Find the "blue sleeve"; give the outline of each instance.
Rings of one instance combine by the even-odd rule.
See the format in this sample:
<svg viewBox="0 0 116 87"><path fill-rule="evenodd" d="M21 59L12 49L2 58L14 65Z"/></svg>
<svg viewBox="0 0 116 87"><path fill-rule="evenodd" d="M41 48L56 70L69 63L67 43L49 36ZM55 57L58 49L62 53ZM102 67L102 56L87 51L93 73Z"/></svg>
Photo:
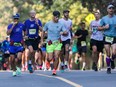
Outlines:
<svg viewBox="0 0 116 87"><path fill-rule="evenodd" d="M26 31L26 27L24 23L23 26L23 31Z"/></svg>
<svg viewBox="0 0 116 87"><path fill-rule="evenodd" d="M39 19L38 22L38 23L42 28L42 23Z"/></svg>
<svg viewBox="0 0 116 87"><path fill-rule="evenodd" d="M12 26L12 24L9 24L7 28L7 30L10 30Z"/></svg>
<svg viewBox="0 0 116 87"><path fill-rule="evenodd" d="M101 19L100 24L100 26L104 26L105 24L103 19Z"/></svg>

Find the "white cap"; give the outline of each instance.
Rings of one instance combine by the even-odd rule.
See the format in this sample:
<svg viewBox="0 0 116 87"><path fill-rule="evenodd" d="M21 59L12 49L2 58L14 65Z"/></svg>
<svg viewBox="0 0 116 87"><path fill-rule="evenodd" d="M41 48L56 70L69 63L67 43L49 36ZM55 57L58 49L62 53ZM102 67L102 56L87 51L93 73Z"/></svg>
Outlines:
<svg viewBox="0 0 116 87"><path fill-rule="evenodd" d="M111 4L107 6L107 10L108 9L112 7L115 7Z"/></svg>
<svg viewBox="0 0 116 87"><path fill-rule="evenodd" d="M36 13L36 11L35 10L31 10L30 13Z"/></svg>

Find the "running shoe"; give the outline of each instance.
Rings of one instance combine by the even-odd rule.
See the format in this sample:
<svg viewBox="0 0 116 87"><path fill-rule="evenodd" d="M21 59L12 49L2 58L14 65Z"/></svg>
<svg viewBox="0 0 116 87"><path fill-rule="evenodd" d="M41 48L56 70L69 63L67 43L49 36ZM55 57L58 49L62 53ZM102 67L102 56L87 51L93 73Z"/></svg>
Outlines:
<svg viewBox="0 0 116 87"><path fill-rule="evenodd" d="M107 74L111 74L111 68L107 68Z"/></svg>
<svg viewBox="0 0 116 87"><path fill-rule="evenodd" d="M18 67L16 67L17 71L16 69L16 74L19 75L21 75L21 69Z"/></svg>
<svg viewBox="0 0 116 87"><path fill-rule="evenodd" d="M67 71L70 69L68 69L68 65L63 66L66 67L64 68L66 72Z"/></svg>
<svg viewBox="0 0 116 87"><path fill-rule="evenodd" d="M61 65L60 70L63 74L64 71L64 67L65 66Z"/></svg>
<svg viewBox="0 0 116 87"><path fill-rule="evenodd" d="M37 68L40 70L42 70L42 66L41 65Z"/></svg>
<svg viewBox="0 0 116 87"><path fill-rule="evenodd" d="M29 64L28 67L29 72L32 73L33 73L33 69L31 64Z"/></svg>
<svg viewBox="0 0 116 87"><path fill-rule="evenodd" d="M50 67L50 63L48 62L46 62L46 68L48 71Z"/></svg>
<svg viewBox="0 0 116 87"><path fill-rule="evenodd" d="M13 77L17 76L16 75L16 71L13 71Z"/></svg>
<svg viewBox="0 0 116 87"><path fill-rule="evenodd" d="M54 69L53 68L52 75L56 75L56 70Z"/></svg>
<svg viewBox="0 0 116 87"><path fill-rule="evenodd" d="M115 69L115 64L113 60L111 60L111 68L114 69Z"/></svg>

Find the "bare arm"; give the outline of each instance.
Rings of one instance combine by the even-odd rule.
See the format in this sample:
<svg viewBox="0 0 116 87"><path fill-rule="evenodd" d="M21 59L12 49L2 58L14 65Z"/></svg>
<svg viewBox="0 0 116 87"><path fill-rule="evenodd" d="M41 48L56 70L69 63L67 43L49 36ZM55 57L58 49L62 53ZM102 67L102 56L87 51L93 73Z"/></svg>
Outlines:
<svg viewBox="0 0 116 87"><path fill-rule="evenodd" d="M109 24L108 24L104 26L100 26L99 25L98 30L104 30L109 28Z"/></svg>

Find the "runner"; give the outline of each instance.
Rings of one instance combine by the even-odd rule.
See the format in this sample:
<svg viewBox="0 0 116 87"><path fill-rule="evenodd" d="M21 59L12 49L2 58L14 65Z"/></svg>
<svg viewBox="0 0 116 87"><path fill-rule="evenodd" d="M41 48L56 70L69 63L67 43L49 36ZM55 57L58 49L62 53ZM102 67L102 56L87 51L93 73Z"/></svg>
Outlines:
<svg viewBox="0 0 116 87"><path fill-rule="evenodd" d="M21 74L20 66L21 64L21 60L23 49L24 51L23 44L23 31L25 31L24 26L25 25L19 22L20 15L19 14L15 14L14 16L13 14L13 23L9 24L7 28L7 35L11 36L10 37L10 45L9 49L11 60L11 67L13 71L13 76L15 76L19 74Z"/></svg>
<svg viewBox="0 0 116 87"><path fill-rule="evenodd" d="M104 45L106 52L107 58L106 56L107 69L107 73L110 74L111 72L111 68L114 69L115 68L114 61L115 57L116 59L116 15L114 13L114 7L112 4L108 5L107 9L108 15L104 16L101 21L100 23L100 27L97 29L105 31L104 32ZM111 57L112 55L112 59Z"/></svg>
<svg viewBox="0 0 116 87"><path fill-rule="evenodd" d="M86 62L86 56L87 48L86 37L88 36L88 32L89 31L85 30L85 23L83 22L80 24L81 28L82 29L77 30L75 34L75 37L79 39L78 40L77 45L80 57L82 57L83 63L82 70L85 70Z"/></svg>
<svg viewBox="0 0 116 87"><path fill-rule="evenodd" d="M92 69L96 71L98 71L98 66L97 68L98 63L98 59L101 59L102 58L103 46L104 48L103 43L103 31L98 31L98 27L100 24L101 19L100 18L100 13L99 12L95 12L94 14L95 18L96 19L92 21L90 25L91 31L91 36L90 47L92 51L93 65Z"/></svg>
<svg viewBox="0 0 116 87"><path fill-rule="evenodd" d="M63 13L64 17L59 20L62 24L63 23L68 33L68 35L67 36L61 35L62 44L63 44L60 56L61 62L61 70L68 69L69 68L68 64L69 60L69 49L71 37L72 32L71 34L72 26L72 21L73 20L69 19L69 10L64 10ZM64 56L63 57L63 55L64 55Z"/></svg>
<svg viewBox="0 0 116 87"><path fill-rule="evenodd" d="M2 42L1 48L3 53L2 58L3 56L3 63L2 61L3 69L4 70L6 70L10 68L9 65L9 56L10 58L9 47L10 44L9 39L10 41L9 36L5 37L7 38Z"/></svg>
<svg viewBox="0 0 116 87"><path fill-rule="evenodd" d="M48 22L48 23L45 24L44 28L44 32L47 31L47 46L46 44L47 47L46 48L48 55L47 61L50 66L50 63L53 59L53 69L52 74L55 75L56 75L56 71L58 67L59 60L59 56L61 49L62 45L61 38L60 40L61 35L67 35L66 29L65 28L61 22L59 22L60 12L58 11L54 11L53 14L53 20Z"/></svg>
<svg viewBox="0 0 116 87"><path fill-rule="evenodd" d="M40 37L38 33L39 33L39 30L43 31L42 30L42 24L40 20L35 17L36 16L36 12L33 10L31 11L30 12L30 19L27 19L24 24L25 24L25 26L27 33L26 44L28 47L29 52L28 56L29 60L28 58L29 61L28 64L28 69L30 73L33 73L33 71L36 67L35 68L36 63L35 65L35 51L36 53L37 54L38 54L39 51L37 51L38 49L39 44L40 40ZM41 64L38 65L41 66L42 66L42 62ZM36 54L36 58L37 56Z"/></svg>

